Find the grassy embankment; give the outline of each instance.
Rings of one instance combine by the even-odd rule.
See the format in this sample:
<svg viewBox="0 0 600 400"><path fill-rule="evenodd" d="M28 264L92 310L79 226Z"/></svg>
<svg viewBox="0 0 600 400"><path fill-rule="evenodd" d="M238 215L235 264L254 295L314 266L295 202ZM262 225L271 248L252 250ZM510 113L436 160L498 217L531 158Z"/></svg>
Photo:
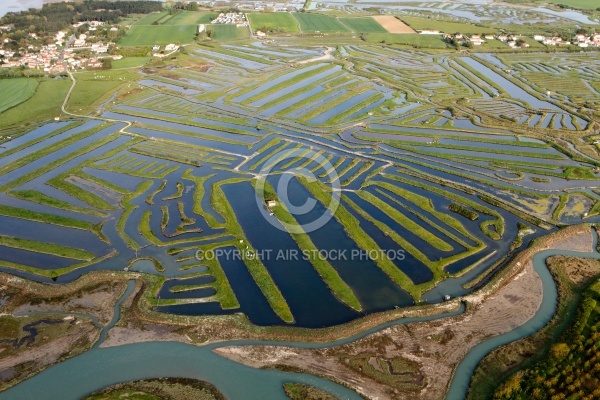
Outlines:
<svg viewBox="0 0 600 400"><path fill-rule="evenodd" d="M125 233L125 226L129 217L138 206L132 203L134 199L140 196L151 188L154 183L153 181L144 181L138 186L135 191L124 196L120 203L123 211L116 226L117 231L130 248L136 250L140 248L139 244Z"/></svg>
<svg viewBox="0 0 600 400"><path fill-rule="evenodd" d="M276 314L286 322L293 322L294 318L285 299L264 265L258 258L244 257L244 261L250 273ZM211 204L215 211L225 218L227 231L244 242L240 244L238 239L233 243L241 254L245 254L249 252L255 254L255 250L251 247L242 229L237 220L236 216L221 187L223 184L232 183L243 179L239 179L222 181L213 185L211 193Z"/></svg>
<svg viewBox="0 0 600 400"><path fill-rule="evenodd" d="M176 185L176 192L173 194L169 196L164 197L163 200L164 201L172 200L181 198L183 194L184 188L184 186L182 182L177 182Z"/></svg>
<svg viewBox="0 0 600 400"><path fill-rule="evenodd" d="M363 250L368 251L379 248L378 244L361 228L358 220L340 203L334 215L334 216L344 227L349 237ZM392 261L385 257L379 257L374 261L380 269L385 273L395 282L412 295L415 300L419 299L422 292L421 288L415 285L407 275L399 269ZM316 199L326 206L330 203L331 197L322 184L318 181L310 182L303 178L298 179L311 193ZM349 200L345 197L344 200Z"/></svg>
<svg viewBox="0 0 600 400"><path fill-rule="evenodd" d="M68 162L114 141L119 136L112 134L101 139L91 143L65 156L48 163L43 167L26 174L0 187L0 191L8 193L13 196L53 207L99 216L104 216L105 214L92 209L84 208L72 205L66 202L51 198L39 192L30 190L23 191L15 190L14 189L30 181L43 175ZM107 126L102 124L101 126L74 136L64 141L40 150L20 159L14 163L6 166L0 169L0 174L12 171L22 167L31 162L48 155L67 145L71 144L100 131ZM108 205L109 209L112 207Z"/></svg>
<svg viewBox="0 0 600 400"><path fill-rule="evenodd" d="M485 225L481 225L482 232L487 236L494 240L499 240L503 235L505 226L504 219L501 214L472 200L454 193L437 188L433 186L422 183L402 177L394 175L384 174L384 177L429 191L444 197L465 207L467 207L479 213L489 215L494 218L491 223L493 224L494 228L493 230L489 229L487 222Z"/></svg>
<svg viewBox="0 0 600 400"><path fill-rule="evenodd" d="M285 224L292 226L298 227L297 231L289 231L290 235L298 245L303 254L316 254L318 249L308 234L302 231L302 228L287 208L279 199L275 191L268 182L264 181L260 184L253 180L253 184L255 188L261 184L264 188L265 199L274 200L278 203L270 209L278 219ZM318 256L310 256L309 260L315 269L335 296L352 308L358 311L362 311L362 306L349 285L345 283L335 268L326 260L322 259Z"/></svg>
<svg viewBox="0 0 600 400"><path fill-rule="evenodd" d="M224 224L219 222L215 216L210 212L205 210L202 206L202 202L206 195L204 185L207 180L215 176L215 174L206 175L201 177L194 176L192 173L193 169L188 169L182 174L182 179L192 181L195 185L193 197L194 201L194 206L193 210L195 214L203 217L211 228L220 228L224 227Z"/></svg>
<svg viewBox="0 0 600 400"><path fill-rule="evenodd" d="M0 235L0 245L17 249L27 250L33 252L46 254L55 256L89 262L93 260L94 255L86 251L74 248L71 248L50 243L46 243L19 238L4 236Z"/></svg>

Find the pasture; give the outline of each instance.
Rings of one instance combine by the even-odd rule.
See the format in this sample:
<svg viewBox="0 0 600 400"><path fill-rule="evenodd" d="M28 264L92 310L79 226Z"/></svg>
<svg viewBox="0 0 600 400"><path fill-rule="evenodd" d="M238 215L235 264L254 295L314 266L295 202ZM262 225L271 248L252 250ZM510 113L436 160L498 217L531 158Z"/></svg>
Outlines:
<svg viewBox="0 0 600 400"><path fill-rule="evenodd" d="M71 82L67 79L45 79L40 82L35 93L16 107L3 111L0 120L0 128L23 123L24 121L39 120L46 118L52 118L60 114L60 108Z"/></svg>
<svg viewBox="0 0 600 400"><path fill-rule="evenodd" d="M241 39L249 37L250 32L247 26L241 27L236 27L236 25L228 24L216 24L214 25L207 26L208 31L212 32L211 38L215 40L222 40Z"/></svg>
<svg viewBox="0 0 600 400"><path fill-rule="evenodd" d="M415 30L438 30L444 33L452 33L473 34L492 33L496 33L498 29L479 26L473 24L453 22L417 17L406 16L402 16L401 20Z"/></svg>
<svg viewBox="0 0 600 400"><path fill-rule="evenodd" d="M406 45L416 47L423 47L435 49L443 49L447 47L445 42L442 39L440 35L428 35L406 34L375 33L374 33L366 34L366 40L369 42Z"/></svg>
<svg viewBox="0 0 600 400"><path fill-rule="evenodd" d="M27 100L34 94L36 89L38 86L38 82L36 79L22 78L20 79L12 79L0 80L0 113L1 113Z"/></svg>
<svg viewBox="0 0 600 400"><path fill-rule="evenodd" d="M340 21L351 30L358 33L387 33L388 31L380 24L376 20L371 17L366 17L362 18L340 18Z"/></svg>
<svg viewBox="0 0 600 400"><path fill-rule="evenodd" d="M145 26L135 25L127 33L118 43L123 46L141 46L164 45L171 43L179 43L183 44L195 42L194 41L197 30L197 25L171 26Z"/></svg>
<svg viewBox="0 0 600 400"><path fill-rule="evenodd" d="M591 10L595 10L600 7L600 5L597 0L548 0L548 3L559 4L564 5L575 8L582 9Z"/></svg>
<svg viewBox="0 0 600 400"><path fill-rule="evenodd" d="M278 12L276 13L248 13L247 16L250 24L253 31L260 30L272 33L295 33L299 32L298 23L294 17L290 13L284 12Z"/></svg>
<svg viewBox="0 0 600 400"><path fill-rule="evenodd" d="M306 13L293 13L293 17L299 22L302 32L348 32L348 28L335 17L326 15Z"/></svg>
<svg viewBox="0 0 600 400"><path fill-rule="evenodd" d="M198 24L209 23L215 15L214 13L185 11L180 12L172 15L166 12L150 14L142 19L129 30L125 36L118 43L124 46L141 46L164 45L171 43L176 43L185 44L194 42L198 27Z"/></svg>

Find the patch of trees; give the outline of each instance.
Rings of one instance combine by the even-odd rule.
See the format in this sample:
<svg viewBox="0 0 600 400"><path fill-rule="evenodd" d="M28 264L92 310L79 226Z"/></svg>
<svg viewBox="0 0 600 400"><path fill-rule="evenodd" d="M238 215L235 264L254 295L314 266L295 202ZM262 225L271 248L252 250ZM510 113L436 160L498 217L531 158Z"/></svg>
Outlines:
<svg viewBox="0 0 600 400"><path fill-rule="evenodd" d="M494 395L494 399L600 399L600 308L598 304L600 300L600 286L598 281L584 292L576 313L569 327L550 348L549 354L543 359L530 367L515 374L500 386Z"/></svg>
<svg viewBox="0 0 600 400"><path fill-rule="evenodd" d="M43 77L45 73L42 71L33 69L29 69L22 66L21 67L11 68L0 68L0 79L16 78L25 77Z"/></svg>
<svg viewBox="0 0 600 400"><path fill-rule="evenodd" d="M22 30L30 32L39 32L52 33L66 28L74 23L79 22L95 20L107 23L116 23L123 17L130 13L145 14L162 10L162 2L141 0L125 1L86 0L80 3L73 2L67 3L54 3L46 4L40 9L32 9L16 13L9 13L4 17L0 19L0 24L13 24L15 30Z"/></svg>
<svg viewBox="0 0 600 400"><path fill-rule="evenodd" d="M190 2L186 3L180 2L178 2L171 5L172 9L176 9L190 11L199 11L199 6L197 2Z"/></svg>

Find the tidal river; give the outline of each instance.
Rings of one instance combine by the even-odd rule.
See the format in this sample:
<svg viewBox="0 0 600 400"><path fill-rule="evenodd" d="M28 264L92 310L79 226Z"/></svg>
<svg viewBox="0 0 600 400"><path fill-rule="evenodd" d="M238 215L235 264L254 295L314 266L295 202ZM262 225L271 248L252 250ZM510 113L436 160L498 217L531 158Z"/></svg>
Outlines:
<svg viewBox="0 0 600 400"><path fill-rule="evenodd" d="M281 386L286 382L297 382L311 385L326 391L341 399L361 399L356 393L332 382L309 375L251 368L226 359L212 352L215 348L238 345L272 344L308 348L337 346L352 342L372 333L393 325L442 318L463 313L462 309L456 312L424 318L406 318L383 324L352 337L333 342L321 344L248 341L234 341L204 346L197 346L176 342L147 342L107 348L95 348L83 354L56 365L0 394L0 399L22 399L27 398L48 399L53 398L76 399L107 386L128 381L154 377L182 377L199 379L211 382L228 398L233 400L272 399L287 399ZM474 347L459 365L447 396L451 400L464 398L474 369L482 358L494 348L529 335L546 325L555 312L557 297L556 285L545 264L546 258L557 255L600 258L599 253L584 253L562 250L545 250L536 254L533 259L535 270L540 276L544 290L542 305L534 317L525 324L507 333L493 338Z"/></svg>

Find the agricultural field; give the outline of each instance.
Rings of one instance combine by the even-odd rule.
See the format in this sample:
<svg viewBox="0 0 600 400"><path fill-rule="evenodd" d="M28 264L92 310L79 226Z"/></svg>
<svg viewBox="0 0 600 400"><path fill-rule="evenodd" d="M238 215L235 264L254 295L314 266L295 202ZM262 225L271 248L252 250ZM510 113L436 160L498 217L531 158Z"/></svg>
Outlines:
<svg viewBox="0 0 600 400"><path fill-rule="evenodd" d="M595 10L598 8L598 4L596 1L592 0L549 0L548 3L560 5L564 5L575 8L580 9L591 10Z"/></svg>
<svg viewBox="0 0 600 400"><path fill-rule="evenodd" d="M441 32L449 33L478 34L488 33L493 34L498 31L494 28L483 27L470 23L461 23L435 20L417 17L402 16L400 19L415 30L437 30Z"/></svg>
<svg viewBox="0 0 600 400"><path fill-rule="evenodd" d="M8 127L20 123L21 121L50 119L60 114L60 107L70 86L70 82L66 79L44 79L40 81L34 94L24 101L20 103L18 107L14 107L3 112L0 121L0 128Z"/></svg>
<svg viewBox="0 0 600 400"><path fill-rule="evenodd" d="M33 96L38 86L38 82L34 79L21 78L23 79L0 80L0 91L1 95L0 100L0 113L1 113L27 100Z"/></svg>
<svg viewBox="0 0 600 400"><path fill-rule="evenodd" d="M250 34L248 27L237 27L234 25L213 25L208 27L208 29L211 33L211 38L214 40L227 40L248 38Z"/></svg>
<svg viewBox="0 0 600 400"><path fill-rule="evenodd" d="M276 13L248 13L248 19L253 31L262 30L265 32L278 33L295 33L299 32L298 21L290 13L284 12L280 12Z"/></svg>
<svg viewBox="0 0 600 400"><path fill-rule="evenodd" d="M347 25L339 20L335 17L320 14L300 13L294 13L293 16L299 23L302 32L309 32L313 33L318 32L347 32L348 30Z"/></svg>
<svg viewBox="0 0 600 400"><path fill-rule="evenodd" d="M198 29L198 24L209 23L216 14L201 12L182 11L173 15L166 13L168 12L150 14L134 24L124 37L120 40L119 44L126 46L141 46L164 45L171 43L181 43L179 44L193 43Z"/></svg>
<svg viewBox="0 0 600 400"><path fill-rule="evenodd" d="M341 22L346 26L350 28L350 30L359 33L387 33L388 31L382 26L373 18L369 17L363 18L340 18L340 22Z"/></svg>

